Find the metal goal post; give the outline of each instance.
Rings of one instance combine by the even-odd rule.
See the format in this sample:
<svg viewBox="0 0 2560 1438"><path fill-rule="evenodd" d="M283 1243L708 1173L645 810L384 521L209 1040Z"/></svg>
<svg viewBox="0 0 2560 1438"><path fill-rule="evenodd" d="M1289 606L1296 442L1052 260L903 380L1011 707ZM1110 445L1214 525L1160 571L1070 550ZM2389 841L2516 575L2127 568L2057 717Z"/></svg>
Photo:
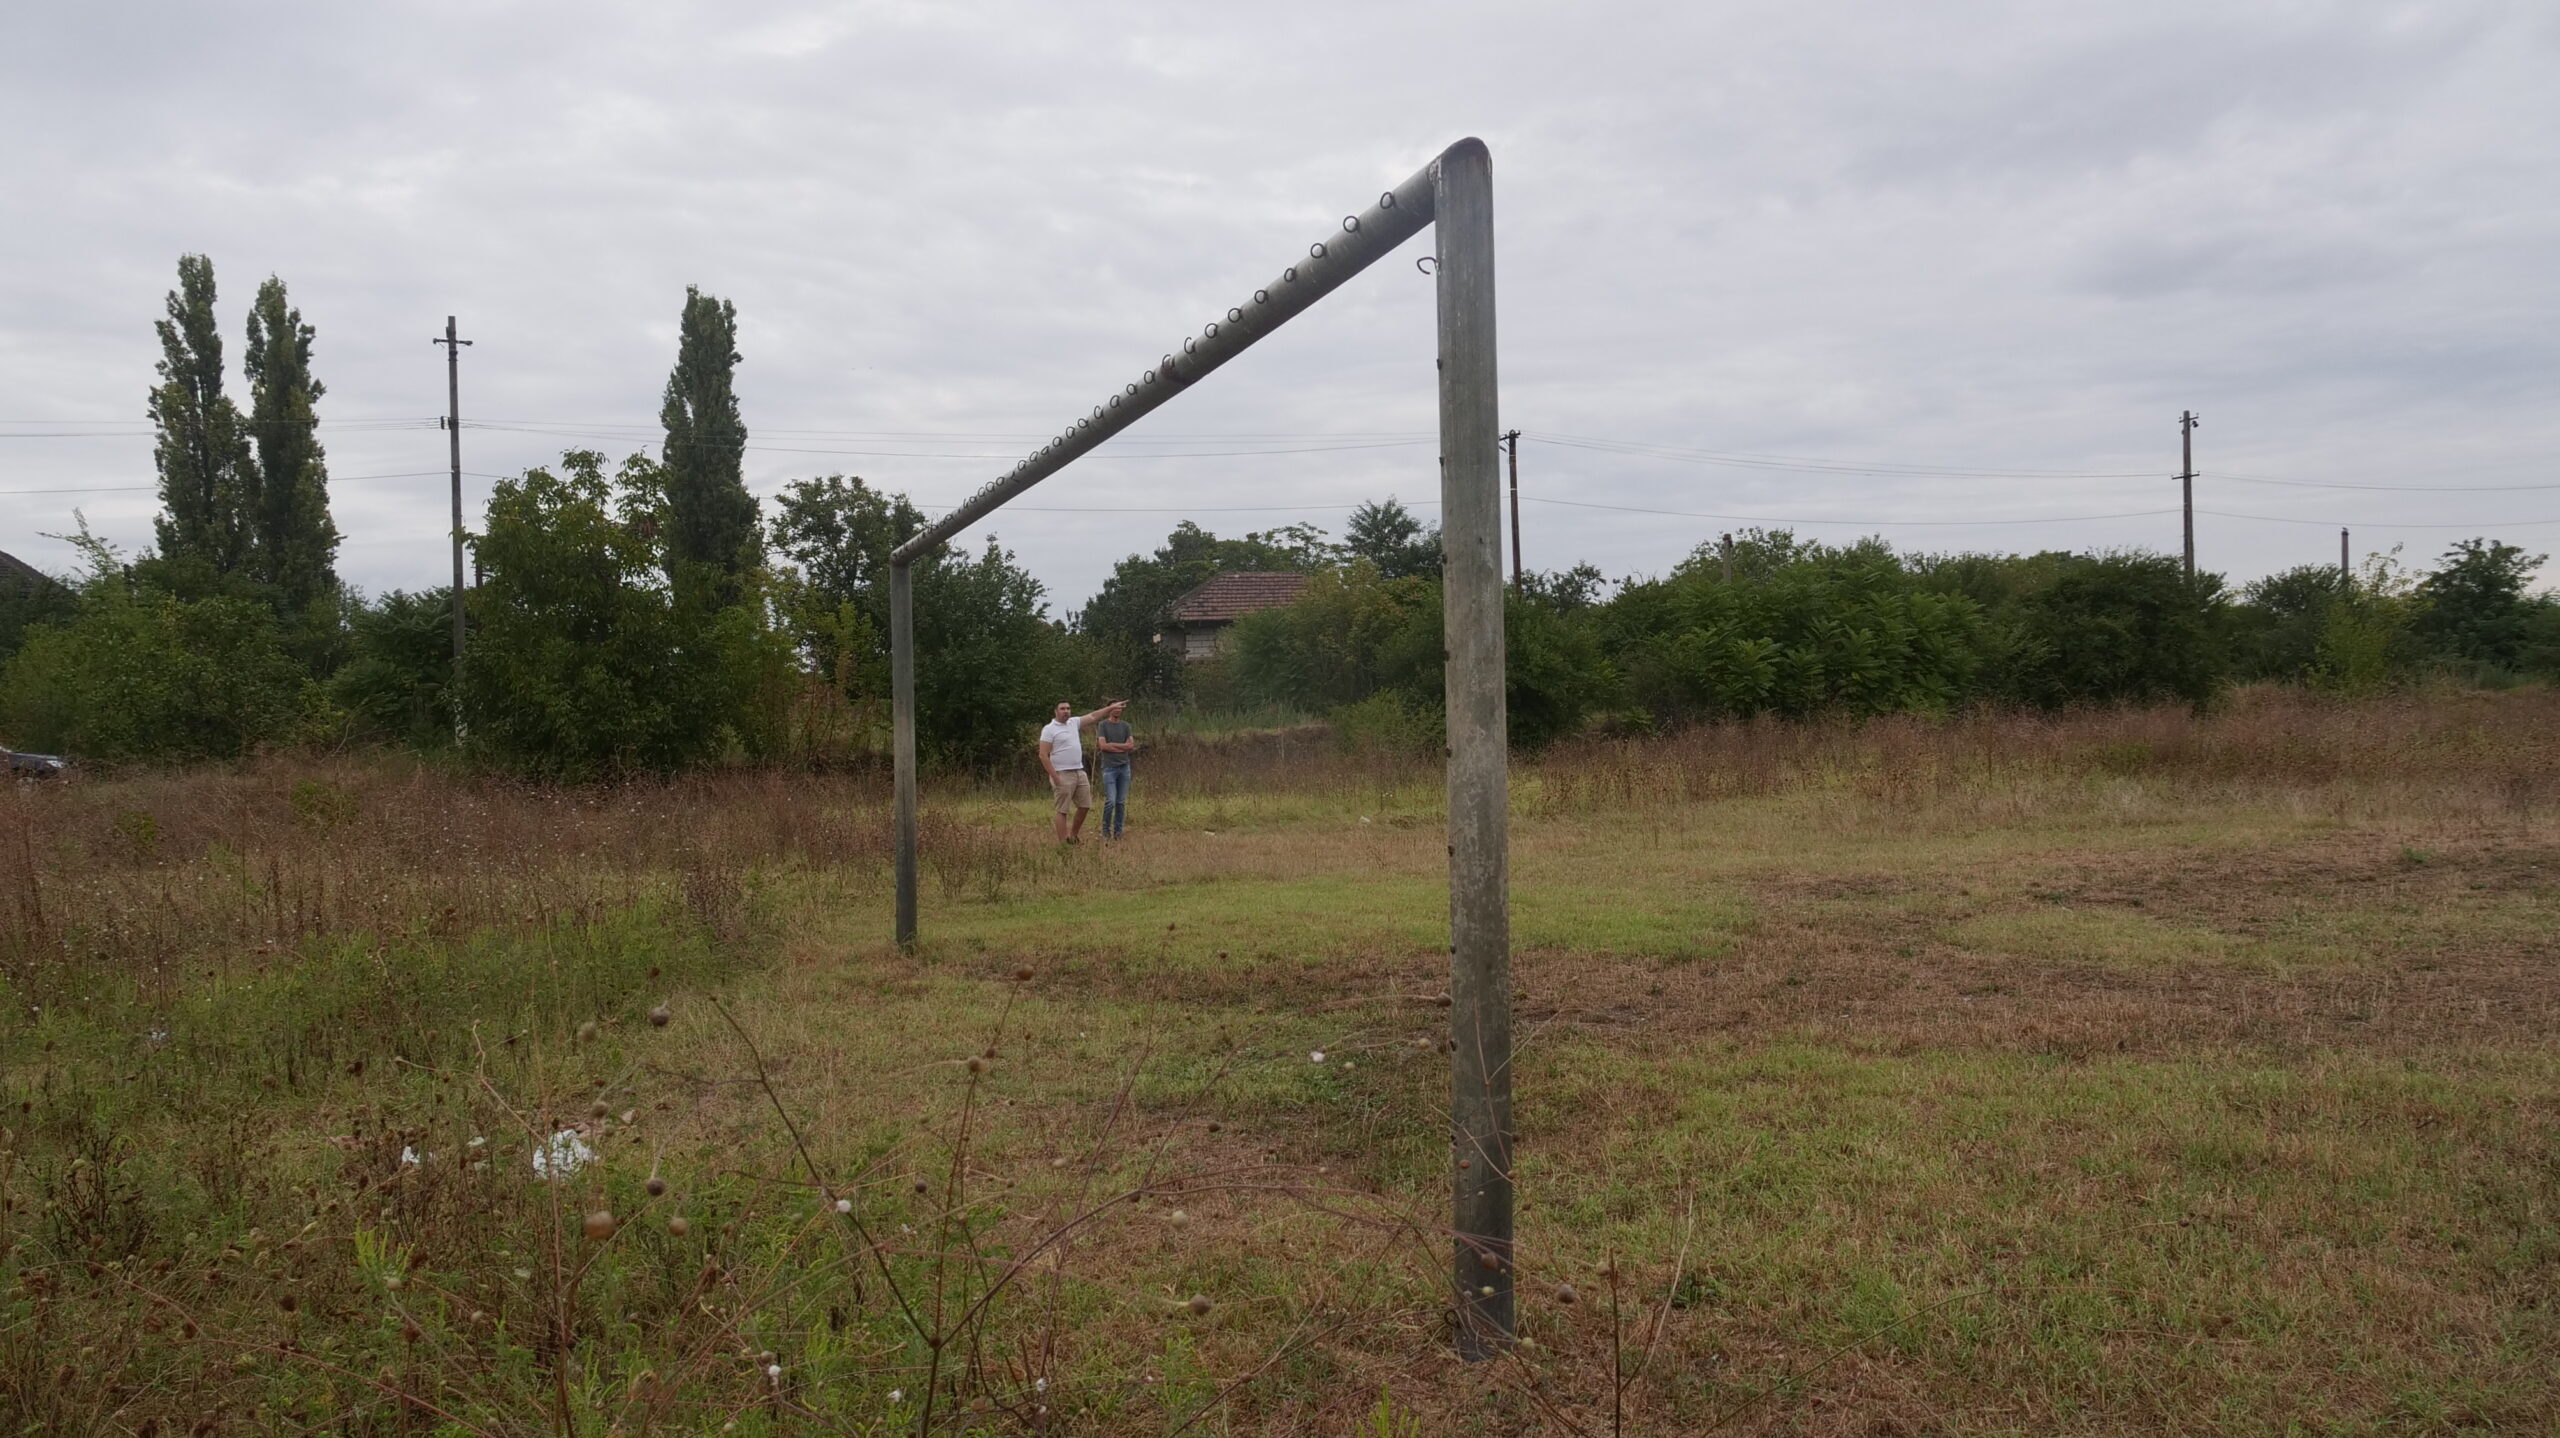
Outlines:
<svg viewBox="0 0 2560 1438"><path fill-rule="evenodd" d="M1434 226L1443 527L1451 982L1453 1277L1458 1347L1470 1359L1494 1355L1514 1333L1510 944L1508 935L1507 758L1492 199L1489 152L1480 139L1461 140L1316 244L1299 259L956 509L900 546L890 558L897 941L904 948L917 940L917 775L911 568L914 562L1162 405L1424 229Z"/></svg>

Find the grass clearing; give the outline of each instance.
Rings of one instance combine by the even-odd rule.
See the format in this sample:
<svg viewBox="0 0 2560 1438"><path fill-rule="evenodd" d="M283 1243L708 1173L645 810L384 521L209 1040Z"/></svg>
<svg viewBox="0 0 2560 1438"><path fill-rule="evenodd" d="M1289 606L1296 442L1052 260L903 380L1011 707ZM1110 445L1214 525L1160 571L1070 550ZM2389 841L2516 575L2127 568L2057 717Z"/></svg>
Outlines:
<svg viewBox="0 0 2560 1438"><path fill-rule="evenodd" d="M0 1032L0 1426L41 1431L855 1432L2419 1432L2551 1428L2560 1327L2560 945L2549 923L2560 869L2560 701L2534 692L2357 708L2254 695L2230 712L1727 731L1560 754L1523 769L1515 837L1524 1348L1496 1365L1458 1365L1443 1345L1445 862L1427 764L1311 753L1278 774L1203 746L1139 785L1126 844L1055 851L1036 795L931 785L922 951L889 947L884 824L872 780L734 776L584 795L488 788L378 760L291 765L19 791L0 860L9 1016ZM564 1130L597 1158L550 1182L530 1162Z"/></svg>

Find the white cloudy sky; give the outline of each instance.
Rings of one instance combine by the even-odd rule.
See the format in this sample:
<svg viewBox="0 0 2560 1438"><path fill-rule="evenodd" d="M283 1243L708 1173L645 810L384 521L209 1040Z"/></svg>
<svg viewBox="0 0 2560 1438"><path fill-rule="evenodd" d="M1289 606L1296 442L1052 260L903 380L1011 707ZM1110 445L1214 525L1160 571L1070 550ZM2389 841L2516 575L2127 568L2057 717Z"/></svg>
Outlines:
<svg viewBox="0 0 2560 1438"><path fill-rule="evenodd" d="M215 258L235 371L244 301L272 271L315 325L345 575L369 590L434 583L444 570L442 317L462 318L466 439L474 513L490 481L577 443L623 452L649 439L687 283L738 303L752 486L840 470L939 505L966 494L1460 135L1482 135L1496 158L1505 422L1521 428L1528 562L1659 573L1702 538L1757 518L1929 548L2176 547L2177 413L2199 410L2200 561L2240 579L2337 554L2337 526L2419 558L2473 532L2554 548L2560 530L2560 9L2543 0L2322 3L1299 3L373 3L97 4L0 7L0 435L0 547L60 570L73 510L128 547L149 541L152 325L182 251ZM1399 256L994 522L1064 608L1187 513L1222 532L1340 516L1361 497L1434 498L1431 286Z"/></svg>

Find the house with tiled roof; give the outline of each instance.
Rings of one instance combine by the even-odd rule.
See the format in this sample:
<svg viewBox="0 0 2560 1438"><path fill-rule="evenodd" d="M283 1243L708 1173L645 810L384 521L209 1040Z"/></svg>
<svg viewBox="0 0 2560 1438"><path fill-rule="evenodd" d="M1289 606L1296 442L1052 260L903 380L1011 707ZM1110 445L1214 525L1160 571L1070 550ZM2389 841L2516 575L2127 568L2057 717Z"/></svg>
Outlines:
<svg viewBox="0 0 2560 1438"><path fill-rule="evenodd" d="M1309 581L1305 574L1281 572L1240 572L1217 575L1182 596L1169 608L1163 642L1179 644L1185 661L1206 660L1217 653L1234 622L1245 615L1290 604L1305 594Z"/></svg>
<svg viewBox="0 0 2560 1438"><path fill-rule="evenodd" d="M30 594L53 585L55 581L32 566L5 552L0 552L0 592L11 594Z"/></svg>

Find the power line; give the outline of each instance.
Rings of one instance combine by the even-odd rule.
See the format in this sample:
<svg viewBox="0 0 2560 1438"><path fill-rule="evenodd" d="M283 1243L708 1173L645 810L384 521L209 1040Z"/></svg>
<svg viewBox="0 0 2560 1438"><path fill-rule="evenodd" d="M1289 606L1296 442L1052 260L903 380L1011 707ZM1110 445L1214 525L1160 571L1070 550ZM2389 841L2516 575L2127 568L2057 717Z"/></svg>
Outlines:
<svg viewBox="0 0 2560 1438"><path fill-rule="evenodd" d="M89 486L0 490L0 496L92 493L157 492L157 484ZM414 471L364 475L327 475L329 484L360 482L445 475L447 471L441 470ZM464 471L465 476L488 479L507 479L515 476L468 471Z"/></svg>
<svg viewBox="0 0 2560 1438"><path fill-rule="evenodd" d="M2517 528L2560 524L2560 518L2495 521L2421 522L2366 520L2351 520L2344 522L2356 528L2470 530ZM2226 518L2264 522L2328 526L2342 523L2334 518L2310 518L2252 514L2199 509L2197 513Z"/></svg>
<svg viewBox="0 0 2560 1438"><path fill-rule="evenodd" d="M1524 436L1532 441L1552 445L1718 467L1756 468L1787 471L1909 477L2088 479L2153 479L2151 471L2127 472L1985 468L1835 460L1793 456L1740 454L1594 437L1531 433Z"/></svg>
<svg viewBox="0 0 2560 1438"><path fill-rule="evenodd" d="M1629 513L1776 525L1838 525L1875 527L1942 526L1947 527L2084 522L2155 517L2179 512L2173 509L2095 514L2043 516L2000 519L1929 520L1858 518L1788 518L1772 516L1673 510L1532 497L1526 502Z"/></svg>
<svg viewBox="0 0 2560 1438"><path fill-rule="evenodd" d="M1606 437L1523 433L1528 441L1597 452L1711 466L1889 477L1950 478L2149 479L2148 472L2004 468L1727 452ZM1420 445L1436 438L1419 432L1272 432L1131 434L1115 438L1115 445L1220 444L1240 447L1177 453L1112 454L1110 458L1205 458L1328 452ZM2284 487L2406 493L2545 492L2560 489L2560 482L2494 485L2393 483L2285 478L2220 470L2196 472L2196 477ZM1048 435L979 431L888 431L758 426L755 434L775 438L834 438L916 444L1040 443ZM528 419L466 421L468 428L658 444L640 436L659 430L657 423ZM41 419L0 419L0 439L132 437L156 434L149 421ZM744 448L766 452L989 461L1019 458L1016 454L788 446L748 443ZM439 416L294 421L242 419L245 426L299 422L339 432L390 432L443 427ZM26 425L82 427L13 431L8 427Z"/></svg>
<svg viewBox="0 0 2560 1438"><path fill-rule="evenodd" d="M2560 483L2545 483L2510 485L2402 485L2339 481L2312 481L2243 475L2225 471L2199 471L2200 477L2288 487L2422 493L2560 491Z"/></svg>

